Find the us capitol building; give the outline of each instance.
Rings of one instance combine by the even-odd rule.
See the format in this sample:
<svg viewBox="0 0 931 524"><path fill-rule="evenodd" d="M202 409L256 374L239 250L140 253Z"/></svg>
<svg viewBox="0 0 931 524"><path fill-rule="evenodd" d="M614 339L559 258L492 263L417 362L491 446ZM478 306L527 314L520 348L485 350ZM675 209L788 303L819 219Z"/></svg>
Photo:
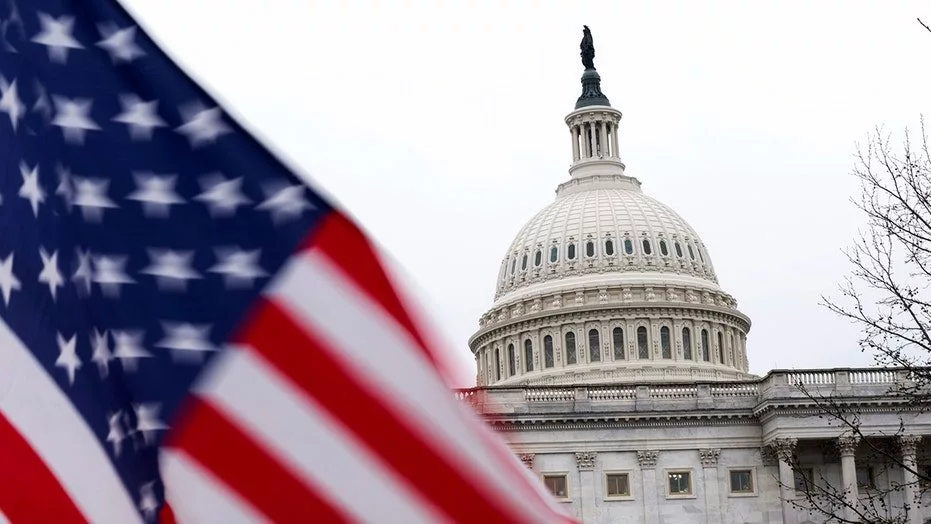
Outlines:
<svg viewBox="0 0 931 524"><path fill-rule="evenodd" d="M903 372L889 369L775 370L760 378L749 373L746 338L752 321L738 309L738 301L719 285L708 246L679 214L643 191L640 180L627 174L617 145L621 114L602 92L588 28L582 43L582 94L566 118L572 162L568 179L556 188L556 198L522 226L501 261L492 304L469 343L477 364L477 387L456 392L505 436L522 462L585 523L822 523L824 517L792 506L802 476L852 488L846 498L853 504L871 488L905 482L908 486L889 495L890 512L902 512L904 500L924 499L909 507L908 524L931 520L930 497L923 497L908 470L875 467L865 455L863 442L845 432L838 420L818 416L821 410L798 388L858 406L863 434L885 438L906 463L923 467L929 460L926 435L931 434L931 416L917 413L904 420L906 430L898 436L901 411L887 392L906 377ZM786 461L793 453L804 467L794 471Z"/></svg>

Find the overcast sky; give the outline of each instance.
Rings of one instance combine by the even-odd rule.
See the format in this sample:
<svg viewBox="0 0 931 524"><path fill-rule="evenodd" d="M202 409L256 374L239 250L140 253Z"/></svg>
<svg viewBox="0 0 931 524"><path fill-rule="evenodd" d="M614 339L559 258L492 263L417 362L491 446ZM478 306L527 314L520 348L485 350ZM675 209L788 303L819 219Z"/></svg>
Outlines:
<svg viewBox="0 0 931 524"><path fill-rule="evenodd" d="M564 119L580 93L578 47L583 23L592 28L603 90L623 115L620 138L627 173L641 179L645 192L676 209L699 233L710 251L720 282L753 322L748 341L751 371L762 375L772 368L865 365L872 361L855 347L859 330L818 306L819 295L832 292L849 268L840 250L850 243L863 221L849 202L858 188L850 173L856 146L878 124L897 134L931 112L931 36L914 19L931 20L928 1L823 1L737 2L474 0L464 1L122 0L172 55L249 126L340 201L403 267L453 349L471 366L467 340L491 303L499 264L514 235L533 214L553 200L556 185L566 179L571 150Z"/></svg>

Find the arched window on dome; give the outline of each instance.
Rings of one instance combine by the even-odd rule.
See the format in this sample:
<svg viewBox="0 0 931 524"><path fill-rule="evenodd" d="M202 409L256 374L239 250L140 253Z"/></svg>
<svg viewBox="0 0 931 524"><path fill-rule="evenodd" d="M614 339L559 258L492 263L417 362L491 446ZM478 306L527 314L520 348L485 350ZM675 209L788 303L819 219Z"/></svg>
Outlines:
<svg viewBox="0 0 931 524"><path fill-rule="evenodd" d="M691 330L687 327L682 327L682 334L683 356L685 360L692 360L693 356L691 336Z"/></svg>
<svg viewBox="0 0 931 524"><path fill-rule="evenodd" d="M614 247L613 242L610 238L605 241L605 255L609 256L613 256L614 254Z"/></svg>
<svg viewBox="0 0 931 524"><path fill-rule="evenodd" d="M576 257L576 248L575 243L570 243L567 247L567 259L570 260L574 260Z"/></svg>
<svg viewBox="0 0 931 524"><path fill-rule="evenodd" d="M615 327L612 332L613 352L614 360L618 361L620 360L624 360L625 356L624 345L624 338L623 329L619 327Z"/></svg>
<svg viewBox="0 0 931 524"><path fill-rule="evenodd" d="M569 332L565 334L566 358L566 363L571 365L577 363L576 339L574 332Z"/></svg>
<svg viewBox="0 0 931 524"><path fill-rule="evenodd" d="M558 247L553 245L550 249L550 254L549 259L550 263L556 263L558 260Z"/></svg>
<svg viewBox="0 0 931 524"><path fill-rule="evenodd" d="M642 241L643 253L646 255L651 255L652 253L652 247L649 239L644 238Z"/></svg>
<svg viewBox="0 0 931 524"><path fill-rule="evenodd" d="M650 357L648 342L647 329L643 326L637 328L638 357L638 358L643 359L649 359Z"/></svg>
<svg viewBox="0 0 931 524"><path fill-rule="evenodd" d="M669 327L663 326L660 331L661 342L661 346L662 358L667 359L671 359L672 357L670 333Z"/></svg>
<svg viewBox="0 0 931 524"><path fill-rule="evenodd" d="M675 249L677 257L682 258L683 254L680 243L677 240L674 244Z"/></svg>
<svg viewBox="0 0 931 524"><path fill-rule="evenodd" d="M731 351L734 361L734 367L737 367L737 363L739 360L739 355L737 350L734 344L734 337L732 333L729 333L728 340L728 345Z"/></svg>
<svg viewBox="0 0 931 524"><path fill-rule="evenodd" d="M527 269L528 256L525 252L522 257L521 262L521 271L523 271Z"/></svg>
<svg viewBox="0 0 931 524"><path fill-rule="evenodd" d="M534 265L535 267L539 267L542 263L542 251L538 249L535 253L534 258Z"/></svg>
<svg viewBox="0 0 931 524"><path fill-rule="evenodd" d="M544 352L544 365L546 368L550 368L554 367L554 360L553 341L552 336L546 335L543 340Z"/></svg>
<svg viewBox="0 0 931 524"><path fill-rule="evenodd" d="M526 372L531 372L534 370L533 347L532 341L530 339L526 339L524 343L524 366Z"/></svg>
<svg viewBox="0 0 931 524"><path fill-rule="evenodd" d="M507 369L509 377L516 375L516 358L515 349L513 344L508 344L507 351L508 365Z"/></svg>
<svg viewBox="0 0 931 524"><path fill-rule="evenodd" d="M666 243L665 240L660 240L659 244L661 256L668 256L669 254L668 248Z"/></svg>
<svg viewBox="0 0 931 524"><path fill-rule="evenodd" d="M697 247L698 255L701 262L701 263L705 263L705 262L702 251L703 251L701 247Z"/></svg>
<svg viewBox="0 0 931 524"><path fill-rule="evenodd" d="M633 244L631 240L629 239L624 239L624 248L625 254L630 255L634 254L633 253Z"/></svg>
<svg viewBox="0 0 931 524"><path fill-rule="evenodd" d="M586 242L585 251L587 252L585 253L587 257L594 257L595 255L595 245L594 241L590 240Z"/></svg>
<svg viewBox="0 0 931 524"><path fill-rule="evenodd" d="M707 329L701 329L701 345L702 361L710 362L709 338Z"/></svg>
<svg viewBox="0 0 931 524"><path fill-rule="evenodd" d="M513 276L516 270L517 259L516 257L512 259L511 263L510 274Z"/></svg>
<svg viewBox="0 0 931 524"><path fill-rule="evenodd" d="M500 380L501 361L500 356L500 348L496 347L494 351L494 362L493 367L494 375L494 379L496 382Z"/></svg>
<svg viewBox="0 0 931 524"><path fill-rule="evenodd" d="M691 260L695 261L695 255L692 247L691 244L687 244L687 247Z"/></svg>
<svg viewBox="0 0 931 524"><path fill-rule="evenodd" d="M595 329L590 329L588 333L589 353L589 362L601 362L600 339L599 331Z"/></svg>
<svg viewBox="0 0 931 524"><path fill-rule="evenodd" d="M717 333L718 347L718 362L724 365L725 361L725 353L724 340L722 332L718 331Z"/></svg>

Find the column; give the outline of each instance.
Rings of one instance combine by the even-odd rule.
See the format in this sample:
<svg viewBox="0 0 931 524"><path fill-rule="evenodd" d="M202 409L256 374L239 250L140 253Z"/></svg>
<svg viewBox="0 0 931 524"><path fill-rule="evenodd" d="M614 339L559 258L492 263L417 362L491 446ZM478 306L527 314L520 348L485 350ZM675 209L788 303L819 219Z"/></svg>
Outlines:
<svg viewBox="0 0 931 524"><path fill-rule="evenodd" d="M921 524L923 521L923 514L920 497L919 483L917 475L917 458L916 460L917 447L922 437L919 435L899 435L898 440L902 459L905 509L907 518L907 524Z"/></svg>
<svg viewBox="0 0 931 524"><path fill-rule="evenodd" d="M657 474L655 470L659 451L654 450L646 450L642 451L637 451L637 459L641 470L642 478L643 523L647 524L654 524L659 523Z"/></svg>
<svg viewBox="0 0 931 524"><path fill-rule="evenodd" d="M841 459L842 485L844 492L844 500L845 506L844 511L847 519L851 521L856 521L856 508L859 503L858 490L856 475L855 454L860 438L859 436L851 435L846 435L837 438L836 443Z"/></svg>
<svg viewBox="0 0 931 524"><path fill-rule="evenodd" d="M570 132L572 139L572 144L573 162L577 162L580 158L579 141L579 134L578 126L574 125L570 128Z"/></svg>
<svg viewBox="0 0 931 524"><path fill-rule="evenodd" d="M594 468L597 455L595 452L576 452L575 456L580 477L579 491L580 499L580 510L579 517L583 522L587 519L593 519L595 516L595 497L599 496L596 487L594 476L595 475Z"/></svg>
<svg viewBox="0 0 931 524"><path fill-rule="evenodd" d="M618 140L617 134L619 128L616 122L611 124L612 146L613 154L616 158L620 159Z"/></svg>
<svg viewBox="0 0 931 524"><path fill-rule="evenodd" d="M699 449L699 456L703 469L703 481L705 498L706 516L707 522L721 522L722 520L719 490L720 490L718 476L717 465L721 450L717 448Z"/></svg>
<svg viewBox="0 0 931 524"><path fill-rule="evenodd" d="M609 148L607 140L607 132L606 125L607 125L605 121L599 122L599 127L601 150L601 157L607 158L609 155Z"/></svg>
<svg viewBox="0 0 931 524"><path fill-rule="evenodd" d="M596 122L590 122L588 126L589 150L589 157L593 159L596 155L596 125Z"/></svg>
<svg viewBox="0 0 931 524"><path fill-rule="evenodd" d="M796 438L789 437L775 438L771 445L777 456L779 461L778 465L779 469L780 495L782 508L783 520L784 524L797 524L795 508L791 505L790 500L795 496L794 492L795 476L791 465L794 460L794 453L797 442Z"/></svg>

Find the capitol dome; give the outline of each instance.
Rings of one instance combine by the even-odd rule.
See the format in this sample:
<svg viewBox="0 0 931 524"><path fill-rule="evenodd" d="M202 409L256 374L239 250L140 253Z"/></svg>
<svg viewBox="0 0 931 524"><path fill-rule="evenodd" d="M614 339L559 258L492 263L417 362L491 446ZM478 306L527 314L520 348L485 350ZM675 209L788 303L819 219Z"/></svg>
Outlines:
<svg viewBox="0 0 931 524"><path fill-rule="evenodd" d="M479 330L469 341L478 365L478 385L578 384L657 381L683 382L750 379L745 342L751 321L737 310L736 300L720 288L708 250L694 229L670 207L643 193L639 179L627 175L619 154L617 136L621 115L601 92L599 74L591 67L582 76L583 94L565 121L570 130L572 159L568 180L557 187L555 201L543 208L520 229L501 261L492 307L479 320Z"/></svg>

